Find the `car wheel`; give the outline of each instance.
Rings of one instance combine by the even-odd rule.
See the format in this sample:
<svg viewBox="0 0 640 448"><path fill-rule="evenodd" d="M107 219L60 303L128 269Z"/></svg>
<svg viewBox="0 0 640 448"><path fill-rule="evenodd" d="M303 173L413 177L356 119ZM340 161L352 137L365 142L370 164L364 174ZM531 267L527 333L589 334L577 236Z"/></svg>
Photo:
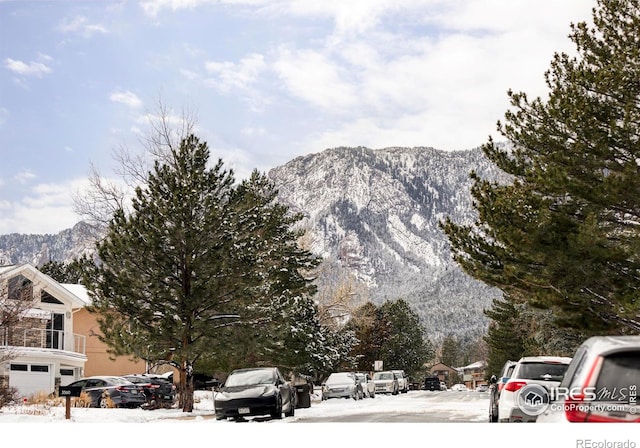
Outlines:
<svg viewBox="0 0 640 448"><path fill-rule="evenodd" d="M289 406L289 410L285 413L285 417L294 417L295 413L295 407L292 401L291 401Z"/></svg>
<svg viewBox="0 0 640 448"><path fill-rule="evenodd" d="M282 404L282 400L280 396L277 397L277 402L276 409L271 413L271 417L274 419L282 419L282 411L283 413Z"/></svg>
<svg viewBox="0 0 640 448"><path fill-rule="evenodd" d="M98 407L101 408L108 408L109 406L108 401L106 397L100 397L98 403Z"/></svg>

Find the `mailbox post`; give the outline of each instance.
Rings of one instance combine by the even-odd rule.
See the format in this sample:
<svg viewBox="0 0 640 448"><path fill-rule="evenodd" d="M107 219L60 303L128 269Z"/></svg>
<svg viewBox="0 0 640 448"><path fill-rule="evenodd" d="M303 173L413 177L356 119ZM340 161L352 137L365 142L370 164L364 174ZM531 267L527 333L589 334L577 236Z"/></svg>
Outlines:
<svg viewBox="0 0 640 448"><path fill-rule="evenodd" d="M70 420L71 400L72 397L80 397L81 393L81 387L77 387L59 386L59 397L66 397L65 412L65 418Z"/></svg>

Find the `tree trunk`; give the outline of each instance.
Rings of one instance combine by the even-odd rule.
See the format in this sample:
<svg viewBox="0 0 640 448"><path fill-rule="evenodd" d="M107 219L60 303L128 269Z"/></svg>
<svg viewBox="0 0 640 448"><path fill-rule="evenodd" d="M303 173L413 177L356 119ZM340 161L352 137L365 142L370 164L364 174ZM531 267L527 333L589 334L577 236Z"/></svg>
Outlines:
<svg viewBox="0 0 640 448"><path fill-rule="evenodd" d="M183 412L192 412L194 407L194 394L193 371L192 365L189 361L185 361L182 366L180 378L180 387L181 391L180 398L180 405L182 408Z"/></svg>

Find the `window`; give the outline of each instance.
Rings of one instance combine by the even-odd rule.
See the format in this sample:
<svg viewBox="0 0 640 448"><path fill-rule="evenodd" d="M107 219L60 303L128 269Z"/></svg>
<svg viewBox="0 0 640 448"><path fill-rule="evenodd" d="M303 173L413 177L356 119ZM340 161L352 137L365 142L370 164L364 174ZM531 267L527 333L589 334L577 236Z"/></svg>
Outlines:
<svg viewBox="0 0 640 448"><path fill-rule="evenodd" d="M602 401L628 401L630 395L635 396L635 391L640 381L640 351L629 351L627 352L615 353L604 358L596 386L597 394L597 400Z"/></svg>
<svg viewBox="0 0 640 448"><path fill-rule="evenodd" d="M62 369L61 367L60 371L60 375L63 376L73 376L74 374L74 373L73 369Z"/></svg>
<svg viewBox="0 0 640 448"><path fill-rule="evenodd" d="M49 366L47 365L31 365L31 371L34 372L48 372L49 370Z"/></svg>
<svg viewBox="0 0 640 448"><path fill-rule="evenodd" d="M18 275L13 277L8 280L8 298L15 300L31 300L33 296L33 285L31 281L22 275Z"/></svg>
<svg viewBox="0 0 640 448"><path fill-rule="evenodd" d="M62 302L53 296L48 292L43 290L41 293L41 302L45 303L56 304L63 304L63 302Z"/></svg>
<svg viewBox="0 0 640 448"><path fill-rule="evenodd" d="M28 371L28 365L26 364L11 364L10 370L15 371Z"/></svg>

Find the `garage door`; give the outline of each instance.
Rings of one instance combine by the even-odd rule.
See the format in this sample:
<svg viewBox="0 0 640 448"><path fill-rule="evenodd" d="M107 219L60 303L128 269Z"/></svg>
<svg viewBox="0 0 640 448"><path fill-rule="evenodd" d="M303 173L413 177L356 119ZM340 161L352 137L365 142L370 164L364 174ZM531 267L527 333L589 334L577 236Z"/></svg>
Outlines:
<svg viewBox="0 0 640 448"><path fill-rule="evenodd" d="M52 369L50 365L44 364L11 363L10 369L9 382L10 387L15 387L21 396L28 396L33 395L39 392L44 392L48 394L53 391L53 384Z"/></svg>

